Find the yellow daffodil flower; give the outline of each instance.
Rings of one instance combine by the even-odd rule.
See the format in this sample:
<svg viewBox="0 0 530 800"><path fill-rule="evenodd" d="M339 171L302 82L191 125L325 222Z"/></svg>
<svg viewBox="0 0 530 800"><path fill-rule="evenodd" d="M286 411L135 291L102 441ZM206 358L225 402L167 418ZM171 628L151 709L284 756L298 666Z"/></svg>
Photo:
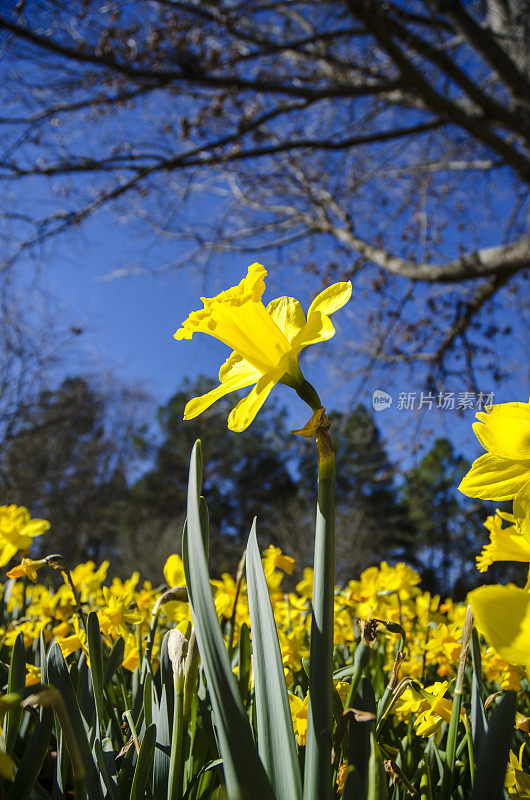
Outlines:
<svg viewBox="0 0 530 800"><path fill-rule="evenodd" d="M524 665L526 669L530 669L530 592L510 584L505 586L501 585L482 586L472 591L468 596L468 600L472 607L476 627L482 632L487 640L504 659L512 664Z"/></svg>
<svg viewBox="0 0 530 800"><path fill-rule="evenodd" d="M79 593L82 602L87 602L94 600L101 588L102 583L105 580L110 562L106 559L97 569L94 561L88 561L80 564L71 570L71 578L75 586Z"/></svg>
<svg viewBox="0 0 530 800"><path fill-rule="evenodd" d="M490 532L490 541L476 558L477 569L481 572L486 572L490 565L499 561L510 561L530 563L530 543L522 534L519 528L515 523L515 516L507 514L501 514L498 510L494 516L489 516L484 525ZM503 519L513 523L508 527L502 527Z"/></svg>
<svg viewBox="0 0 530 800"><path fill-rule="evenodd" d="M262 558L263 568L267 579L275 570L280 569L290 575L293 573L295 562L294 558L284 555L280 548L270 545L263 553Z"/></svg>
<svg viewBox="0 0 530 800"><path fill-rule="evenodd" d="M501 690L505 691L510 690L520 691L521 687L521 683L522 671L520 667L510 664L506 661L495 651L493 647L489 647L482 654L482 665L483 673L488 681L499 683Z"/></svg>
<svg viewBox="0 0 530 800"><path fill-rule="evenodd" d="M478 422L473 425L474 432L487 453L478 458L462 481L459 488L467 496L500 501L513 499L513 512L521 532L530 542L530 403L512 402L489 407L486 411L477 413Z"/></svg>
<svg viewBox="0 0 530 800"><path fill-rule="evenodd" d="M66 636L60 635L63 631L60 625L55 629L56 635L56 640L60 647L63 655L65 659L71 654L81 649L88 657L88 648L87 639L85 631L81 629L77 616L73 616L72 622L74 630L73 634Z"/></svg>
<svg viewBox="0 0 530 800"><path fill-rule="evenodd" d="M32 519L27 508L13 504L0 506L0 566L5 566L18 551L27 551L31 546L34 538L40 535L50 528L50 523L42 519Z"/></svg>
<svg viewBox="0 0 530 800"><path fill-rule="evenodd" d="M309 694L307 693L303 701L298 695L288 693L290 708L294 730L297 737L298 746L306 746L307 729L308 709Z"/></svg>
<svg viewBox="0 0 530 800"><path fill-rule="evenodd" d="M104 607L98 612L98 616L101 629L104 634L114 638L120 635L126 640L128 636L129 632L126 624L136 624L142 621L142 617L135 608L131 608L133 601L133 595L132 591L127 591L117 592L107 587L103 587L103 593L105 601Z"/></svg>
<svg viewBox="0 0 530 800"><path fill-rule="evenodd" d="M509 791L510 797L523 799L524 798L530 798L530 775L523 770L523 752L525 748L525 743L523 742L519 750L519 757L517 757L513 751L510 751L509 758L509 762L506 773L505 786Z"/></svg>
<svg viewBox="0 0 530 800"><path fill-rule="evenodd" d="M31 664L26 664L26 672L25 683L26 687L33 685L39 684L41 681L41 673L40 668Z"/></svg>
<svg viewBox="0 0 530 800"><path fill-rule="evenodd" d="M8 578L15 578L26 577L33 582L36 583L38 578L37 570L43 567L47 563L45 559L38 560L34 560L27 558L23 558L20 564L10 570L6 573Z"/></svg>
<svg viewBox="0 0 530 800"><path fill-rule="evenodd" d="M319 294L311 304L306 317L298 301L291 297L279 297L265 307L262 302L267 271L260 263L254 263L248 267L247 276L236 286L222 292L213 298L202 298L203 308L191 313L174 335L177 340L190 339L195 332L203 332L221 341L234 351L219 370L220 385L206 394L188 401L184 414L184 420L195 418L226 394L254 385L254 389L230 412L227 426L236 433L245 430L251 423L275 384L280 383L293 387L316 411L321 405L315 392L305 380L301 372L298 360L299 353L309 345L330 339L336 333L329 316L344 306L351 296L351 282L336 283Z"/></svg>
<svg viewBox="0 0 530 800"><path fill-rule="evenodd" d="M415 724L418 735L425 737L431 736L437 732L444 721L449 723L452 711L452 701L444 697L449 685L447 681L443 682L438 682L426 689L423 696L427 703L427 707L421 711L416 718Z"/></svg>

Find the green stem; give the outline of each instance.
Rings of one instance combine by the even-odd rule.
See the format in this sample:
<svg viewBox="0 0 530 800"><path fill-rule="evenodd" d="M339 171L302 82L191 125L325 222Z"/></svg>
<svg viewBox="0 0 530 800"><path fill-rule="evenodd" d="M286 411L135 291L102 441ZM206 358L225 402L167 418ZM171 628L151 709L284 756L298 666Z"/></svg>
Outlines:
<svg viewBox="0 0 530 800"><path fill-rule="evenodd" d="M331 748L332 743L333 693L332 673L333 667L335 544L334 518L335 514L335 458L326 427L319 427L316 433L318 452L318 494L315 543L313 598L313 610L311 631L308 723L303 800L329 800L332 796Z"/></svg>
<svg viewBox="0 0 530 800"><path fill-rule="evenodd" d="M466 735L468 751L469 765L471 781L471 785L473 785L475 773L475 764L473 748L473 742L471 726L468 718L466 714L465 714L463 719L466 732Z"/></svg>
<svg viewBox="0 0 530 800"><path fill-rule="evenodd" d="M167 800L179 800L182 796L183 769L184 765L182 749L183 749L183 703L184 695L183 691L182 680L175 679L174 711L169 770Z"/></svg>
<svg viewBox="0 0 530 800"><path fill-rule="evenodd" d="M456 750L456 740L462 700L464 673L467 653L471 637L472 625L472 618L471 607L468 606L463 630L462 645L457 676L453 698L453 703L446 747L446 768L442 785L441 800L449 800L453 787Z"/></svg>

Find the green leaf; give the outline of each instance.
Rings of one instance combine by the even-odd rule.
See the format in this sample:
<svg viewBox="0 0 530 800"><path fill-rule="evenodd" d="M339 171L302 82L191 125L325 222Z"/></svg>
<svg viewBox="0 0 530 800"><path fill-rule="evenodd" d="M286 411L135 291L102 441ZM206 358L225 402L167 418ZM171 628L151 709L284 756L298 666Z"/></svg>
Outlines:
<svg viewBox="0 0 530 800"><path fill-rule="evenodd" d="M212 706L224 771L229 800L271 800L273 796L266 774L257 752L249 723L239 697L219 625L211 591L200 514L200 476L202 472L200 442L196 441L192 452L188 488L186 554L184 563L187 570L187 583L193 621Z"/></svg>
<svg viewBox="0 0 530 800"><path fill-rule="evenodd" d="M387 785L388 781L383 759L373 731L370 734L371 749L368 767L368 783L367 800L386 800L387 796Z"/></svg>
<svg viewBox="0 0 530 800"><path fill-rule="evenodd" d="M245 705L248 697L251 673L251 656L250 633L247 623L243 622L240 629L238 652L239 667L238 672L238 686L241 699Z"/></svg>
<svg viewBox="0 0 530 800"><path fill-rule="evenodd" d="M168 784L170 757L171 732L172 712L170 720L166 694L166 686L163 686L161 699L159 705L154 701L152 705L153 721L156 726L156 747L154 755L153 772L153 793L154 797L165 797L167 792Z"/></svg>
<svg viewBox="0 0 530 800"><path fill-rule="evenodd" d="M116 755L113 749L111 740L107 738L103 740L103 744L97 737L94 743L94 753L100 774L108 793L108 797L114 800L120 800L117 779L115 763Z"/></svg>
<svg viewBox="0 0 530 800"><path fill-rule="evenodd" d="M21 694L25 686L25 677L26 669L24 640L22 632L17 635L12 649L9 672L7 691L10 694ZM12 751L18 735L23 712L21 705L17 705L10 708L6 715L5 735L7 753Z"/></svg>
<svg viewBox="0 0 530 800"><path fill-rule="evenodd" d="M108 686L112 679L115 673L119 668L122 663L124 655L125 645L123 638L120 635L115 642L105 664L103 680L105 686Z"/></svg>
<svg viewBox="0 0 530 800"><path fill-rule="evenodd" d="M503 789L510 747L513 740L517 693L513 691L508 691L504 695L495 709L491 717L488 730L481 747L472 793L471 800L498 800L503 797Z"/></svg>
<svg viewBox="0 0 530 800"><path fill-rule="evenodd" d="M246 566L248 598L252 637L252 652L254 672L258 746L259 753L275 794L276 800L295 800L301 797L302 789L297 753L281 654L275 622L256 537L256 520L254 520L247 546Z"/></svg>
<svg viewBox="0 0 530 800"><path fill-rule="evenodd" d="M59 645L55 642L51 646L48 652L47 663L48 681L60 692L64 705L64 712L67 716L68 723L71 728L71 733L75 740L85 772L84 779L90 800L102 800L102 793L99 775L91 753L86 730L67 667ZM66 743L72 762L72 742L69 738L69 732L65 727L62 719L60 721Z"/></svg>
<svg viewBox="0 0 530 800"><path fill-rule="evenodd" d="M53 723L53 713L51 708L43 708L39 719L35 726L29 742L25 747L23 757L8 795L8 800L24 800L29 797L37 780L48 749Z"/></svg>
<svg viewBox="0 0 530 800"><path fill-rule="evenodd" d="M89 652L91 673L95 700L98 722L98 728L101 733L104 719L104 690L103 667L103 660L101 644L101 635L99 621L96 612L90 611L87 622L87 639Z"/></svg>
<svg viewBox="0 0 530 800"><path fill-rule="evenodd" d="M372 721L357 721L354 716L349 720L348 733L347 758L349 766L355 768L356 777L351 779L345 787L343 796L345 800L351 800L351 798L365 798L369 777L369 767L372 750L372 742L371 738L374 726ZM366 677L362 677L358 683L359 689L352 702L354 708L374 714L376 713L376 703L374 691L370 680ZM356 795L351 793L357 785L362 787L360 793Z"/></svg>
<svg viewBox="0 0 530 800"><path fill-rule="evenodd" d="M144 800L145 794L145 789L153 761L156 736L156 726L153 724L147 728L141 743L133 779L130 795L130 800Z"/></svg>
<svg viewBox="0 0 530 800"><path fill-rule="evenodd" d="M84 652L79 660L78 665L77 683L76 692L79 708L89 729L94 728L96 720L96 710L94 692L91 674L88 665Z"/></svg>
<svg viewBox="0 0 530 800"><path fill-rule="evenodd" d="M152 677L150 673L147 673L144 681L143 698L144 719L146 727L148 727L153 723L152 714Z"/></svg>

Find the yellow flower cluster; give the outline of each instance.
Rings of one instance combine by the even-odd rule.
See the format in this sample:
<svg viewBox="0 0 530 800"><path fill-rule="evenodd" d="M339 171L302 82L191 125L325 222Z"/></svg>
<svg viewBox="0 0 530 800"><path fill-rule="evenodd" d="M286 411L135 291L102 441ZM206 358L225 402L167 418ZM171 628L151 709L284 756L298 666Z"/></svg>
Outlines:
<svg viewBox="0 0 530 800"><path fill-rule="evenodd" d="M79 565L69 574L81 605L79 609L71 586L66 582L54 591L41 583L25 583L19 579L11 586L7 607L11 619L0 630L0 642L12 646L18 634L22 632L26 648L30 649L42 633L46 642L57 640L66 658L77 651L87 652L86 635L77 612L96 611L104 641L109 649L120 635L125 641L123 668L132 671L139 666L146 647L155 608L160 608L153 650L155 661L165 632L175 627L185 632L191 623L190 608L184 596L169 592L185 585L183 564L178 554L171 554L164 567L165 585L155 589L149 582L141 583L138 571L125 581L107 578L109 561L97 566L91 561ZM406 658L401 668L401 676L421 683L424 694L418 697L408 688L394 709L395 721L414 719L418 735L432 735L450 712L450 701L444 698L449 681L456 675L465 611L465 605L446 601L421 590L419 574L402 562L392 566L383 562L364 571L358 579L335 591L335 662L337 670L350 665L360 637L359 622L368 618L397 624L392 631L402 628L406 636L405 648ZM304 744L307 722L307 684L303 662L309 655L310 613L312 570L306 569L295 589L289 592L283 585L294 568L294 560L272 545L263 552L263 563L276 621L294 725L299 744ZM237 644L242 624L250 625L245 577L236 580L226 573L212 583L216 610L226 637L231 624L233 645ZM490 648L483 653L485 678L494 686L500 688L519 688L521 673ZM388 682L400 636L381 625L379 633L372 645L375 661L383 670ZM28 654L27 685L39 681L39 673ZM336 681L337 694L344 704L349 684Z"/></svg>

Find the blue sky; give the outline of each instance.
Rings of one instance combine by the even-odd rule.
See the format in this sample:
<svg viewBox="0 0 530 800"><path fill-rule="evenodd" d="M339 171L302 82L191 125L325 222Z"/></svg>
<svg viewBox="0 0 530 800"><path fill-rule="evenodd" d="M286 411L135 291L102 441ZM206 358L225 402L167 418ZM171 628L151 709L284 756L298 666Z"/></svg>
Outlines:
<svg viewBox="0 0 530 800"><path fill-rule="evenodd" d="M239 281L254 257L243 254L215 258L207 274L198 268L159 276L140 274L117 278L108 277L133 258L141 264L143 257L148 264L152 241L136 238L129 227L117 225L101 214L88 224L79 238L72 237L56 245L48 255L40 281L56 304L57 313L66 323L84 329L63 369L70 374L107 370L126 382L141 385L151 396L155 407L167 401L185 377L193 378L200 374L215 375L228 353L224 345L209 337L197 335L191 341L176 342L173 333L190 311L200 306L200 294L212 295ZM331 365L336 367L342 338L355 334L356 317L354 297L348 307L336 315L337 336L327 343L308 349L302 359L303 372L317 387L328 406L345 411L349 404L360 402L371 405L374 390L387 390L393 398L392 405L375 415L392 457L403 467L412 466L420 451L440 436L449 436L456 448L471 460L481 453L471 428L475 410L468 409L462 417L454 410L436 411L436 400L432 409L421 412L398 408L398 392L416 392L416 406L423 387L403 370L395 369L390 382L376 373L344 384L323 377L322 370ZM286 290L281 277L272 270L268 276L265 302L281 294L296 294L305 309L320 287L301 275L293 274ZM525 400L526 373L522 369L503 388L501 396L491 383L479 387L485 392L497 392L496 401ZM293 428L306 422L306 412L292 392L284 387L276 387L275 393L290 409ZM438 389L453 392L458 403L458 393L467 389L456 382ZM168 244L168 256L174 246Z"/></svg>

